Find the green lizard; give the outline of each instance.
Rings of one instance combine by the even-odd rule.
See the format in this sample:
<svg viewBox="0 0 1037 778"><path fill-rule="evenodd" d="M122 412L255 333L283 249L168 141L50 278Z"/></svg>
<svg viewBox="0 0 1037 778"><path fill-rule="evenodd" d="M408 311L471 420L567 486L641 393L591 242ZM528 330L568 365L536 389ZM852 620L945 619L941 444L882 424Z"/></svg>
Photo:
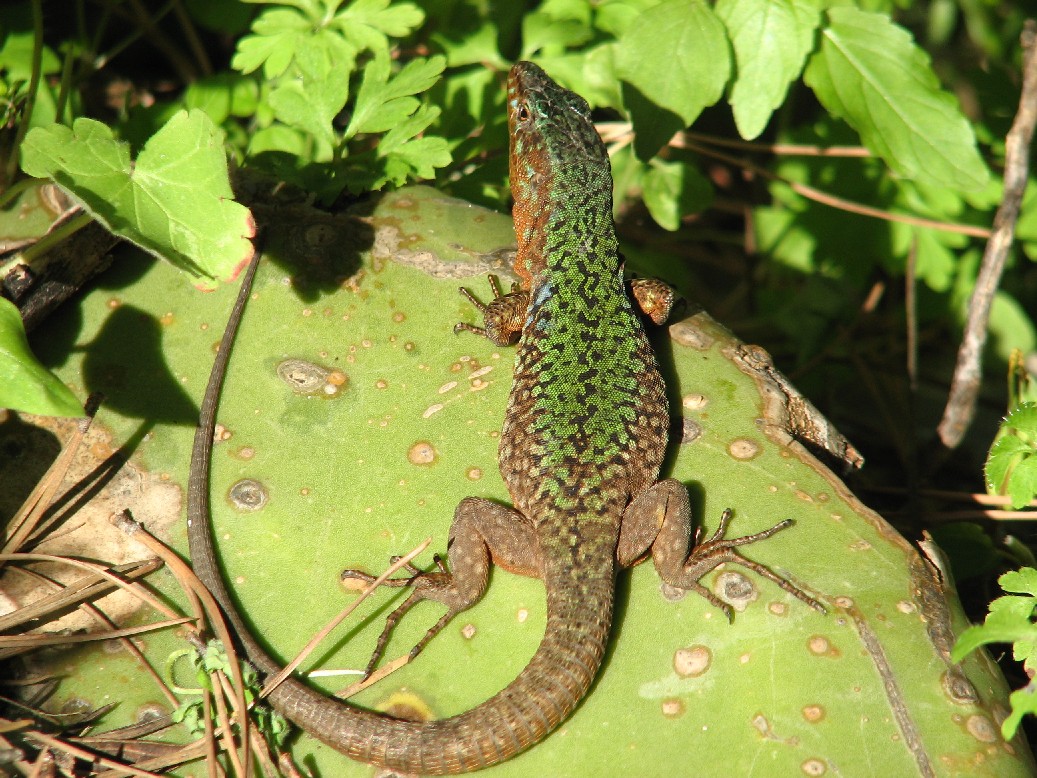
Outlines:
<svg viewBox="0 0 1037 778"><path fill-rule="evenodd" d="M507 88L511 181L518 252L515 266L521 286L483 307L486 329L469 327L502 344L519 337L514 380L501 437L499 467L513 500L512 509L478 497L461 501L450 529L448 568L390 583L413 586L412 593L387 621L372 667L394 622L415 602L433 599L448 610L412 651L413 656L454 616L482 598L491 562L544 581L547 597L547 631L535 655L509 686L475 708L451 718L425 722L398 720L330 699L291 677L270 694L269 703L304 730L355 759L410 773L447 774L476 770L505 760L535 744L565 720L586 694L600 666L611 628L616 572L650 553L661 578L672 586L697 592L730 615L730 609L698 581L723 562L746 566L823 613L821 604L766 568L739 555L737 547L769 537L791 524L789 520L749 537L723 539L730 513L726 511L713 538L692 547L691 512L686 487L674 479L657 480L671 425L664 384L638 312L624 282L611 213L612 180L608 156L583 99L557 85L537 66L523 61L511 69ZM211 540L207 497L212 418L233 326L229 325L203 405L202 425L196 438L189 495L189 538L195 571L220 601L252 662L265 674L281 669L247 631L220 577ZM653 300L641 287L637 297Z"/></svg>

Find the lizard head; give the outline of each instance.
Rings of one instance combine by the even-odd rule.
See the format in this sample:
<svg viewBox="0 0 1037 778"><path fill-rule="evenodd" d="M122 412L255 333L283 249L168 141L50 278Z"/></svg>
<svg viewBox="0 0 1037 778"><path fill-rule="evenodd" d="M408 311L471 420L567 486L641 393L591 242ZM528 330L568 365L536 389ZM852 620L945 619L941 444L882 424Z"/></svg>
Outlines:
<svg viewBox="0 0 1037 778"><path fill-rule="evenodd" d="M509 166L512 194L515 202L514 217L519 253L516 269L526 282L543 266L543 237L547 234L550 219L574 201L586 202L588 193L605 194L608 198L606 209L610 210L612 184L610 163L606 149L592 122L589 105L584 98L558 85L538 66L529 62L518 62L509 70L507 106L510 145Z"/></svg>

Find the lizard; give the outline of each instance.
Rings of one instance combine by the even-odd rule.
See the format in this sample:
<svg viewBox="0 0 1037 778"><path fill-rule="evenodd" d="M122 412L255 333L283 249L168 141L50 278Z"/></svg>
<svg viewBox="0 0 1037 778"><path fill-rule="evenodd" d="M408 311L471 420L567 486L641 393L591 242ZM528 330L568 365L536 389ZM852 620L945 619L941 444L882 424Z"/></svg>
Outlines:
<svg viewBox="0 0 1037 778"><path fill-rule="evenodd" d="M556 84L538 65L519 61L508 73L507 107L519 284L504 296L493 283L494 300L480 308L487 326L458 325L505 344L518 339L514 378L500 440L499 467L512 499L512 508L477 496L464 499L457 507L449 534L447 566L388 583L413 589L388 619L368 671L374 666L392 624L416 602L429 599L446 605L446 613L411 651L412 658L450 619L482 598L491 564L544 580L548 615L545 635L530 662L505 689L464 713L433 721L400 720L332 699L291 676L271 692L267 702L306 732L356 760L415 774L452 774L477 770L510 758L542 740L574 711L599 672L611 629L617 571L650 555L663 582L700 594L731 617L731 609L699 581L724 562L747 567L822 613L820 602L768 568L743 556L737 548L765 539L791 525L787 519L766 530L740 538L725 538L731 511L724 511L715 534L703 542L693 530L687 487L675 479L658 479L671 427L665 386L639 312L625 282L612 215L612 182L609 158L584 99ZM193 569L220 603L251 662L265 675L282 669L247 629L220 575L213 547L208 502L208 479L215 409L230 344L255 262L246 276L207 387L193 453L188 500L188 532ZM371 580L364 572L346 571L345 576Z"/></svg>

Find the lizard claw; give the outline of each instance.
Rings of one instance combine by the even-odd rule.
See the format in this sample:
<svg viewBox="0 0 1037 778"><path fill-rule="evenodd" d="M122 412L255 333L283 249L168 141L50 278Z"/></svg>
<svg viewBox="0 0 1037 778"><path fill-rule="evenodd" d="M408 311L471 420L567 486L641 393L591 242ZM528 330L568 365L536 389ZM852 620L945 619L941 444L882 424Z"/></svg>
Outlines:
<svg viewBox="0 0 1037 778"><path fill-rule="evenodd" d="M392 632L403 617L415 604L426 599L440 601L447 600L449 611L434 624L410 651L409 656L412 661L424 648L447 624L460 609L449 605L452 577L438 553L433 558L439 572L425 572L408 563L405 568L411 575L404 578L391 578L381 582L382 586L397 587L413 586L414 591L386 617L385 624L363 674L363 681L371 676L383 656ZM348 569L339 574L342 582L358 581L368 586L378 578L360 570ZM348 588L361 588L346 582ZM400 558L394 557L393 562Z"/></svg>
<svg viewBox="0 0 1037 778"><path fill-rule="evenodd" d="M524 324L529 301L528 292L521 290L517 283L512 284L511 291L507 294L502 294L498 278L491 274L489 280L493 296L492 301L487 304L481 303L467 288L461 287L458 291L483 315L484 327L465 323L458 323L453 328L455 333L467 331L483 336L496 345L503 346L513 345L518 340Z"/></svg>
<svg viewBox="0 0 1037 778"><path fill-rule="evenodd" d="M728 508L723 511L718 528L708 540L695 546L685 565L685 571L694 579L688 587L707 599L710 603L724 611L731 621L733 615L730 606L717 598L714 594L697 582L699 578L725 562L742 566L773 582L782 589L822 614L828 613L823 604L787 579L774 572L769 568L742 555L736 548L766 539L795 524L792 519L786 519L767 529L750 535L728 539L724 537L733 512Z"/></svg>

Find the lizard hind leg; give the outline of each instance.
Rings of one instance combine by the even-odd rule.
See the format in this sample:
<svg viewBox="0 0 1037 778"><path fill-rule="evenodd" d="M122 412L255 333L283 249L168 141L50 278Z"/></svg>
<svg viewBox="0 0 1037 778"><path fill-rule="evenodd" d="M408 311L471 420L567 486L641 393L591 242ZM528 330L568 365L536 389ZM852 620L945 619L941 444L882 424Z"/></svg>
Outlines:
<svg viewBox="0 0 1037 778"><path fill-rule="evenodd" d="M383 654L394 628L406 613L421 601L430 600L446 606L447 611L422 637L409 652L410 659L415 658L436 635L459 613L469 608L482 598L487 585L491 560L513 571L537 575L540 569L538 545L532 525L518 512L494 502L480 498L466 498L458 506L451 526L447 566L437 555L435 560L438 570L430 573L408 565L409 577L386 580L383 585L394 587L412 586L413 590L403 602L389 614L365 672L365 678L370 676ZM370 583L376 578L359 570L345 570L341 576Z"/></svg>
<svg viewBox="0 0 1037 778"><path fill-rule="evenodd" d="M700 579L723 563L736 564L757 573L816 610L826 612L823 605L797 586L765 566L742 555L737 548L769 538L792 525L792 520L785 520L766 530L746 536L727 539L725 535L732 514L730 509L723 511L717 531L707 540L699 544L700 532L691 533L691 509L686 487L674 479L667 479L657 483L633 500L624 515L617 556L621 565L628 566L649 550L658 573L665 582L677 588L696 592L731 618L732 608L700 583Z"/></svg>

